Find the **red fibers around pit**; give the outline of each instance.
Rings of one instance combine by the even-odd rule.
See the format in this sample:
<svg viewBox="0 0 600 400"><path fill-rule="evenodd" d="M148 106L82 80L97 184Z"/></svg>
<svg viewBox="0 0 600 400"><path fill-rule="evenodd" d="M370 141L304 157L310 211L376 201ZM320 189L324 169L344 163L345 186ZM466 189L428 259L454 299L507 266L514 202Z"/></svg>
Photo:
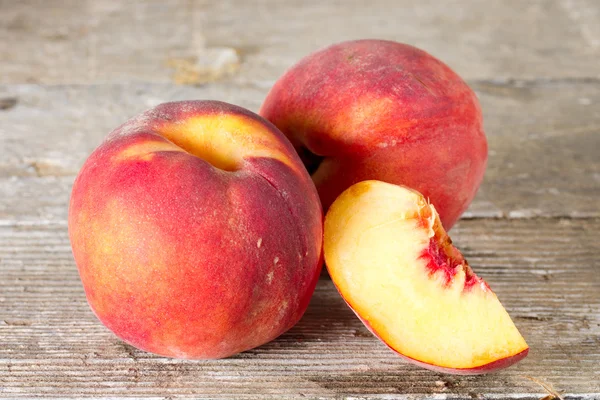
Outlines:
<svg viewBox="0 0 600 400"><path fill-rule="evenodd" d="M436 236L430 239L429 247L423 251L420 258L427 261L426 267L430 277L441 270L444 274L445 282L445 286L449 286L457 272L461 269L465 272L465 280L464 289L469 289L475 285L482 282L487 286L479 277L477 277L458 250L451 243L449 239L440 244L439 240Z"/></svg>

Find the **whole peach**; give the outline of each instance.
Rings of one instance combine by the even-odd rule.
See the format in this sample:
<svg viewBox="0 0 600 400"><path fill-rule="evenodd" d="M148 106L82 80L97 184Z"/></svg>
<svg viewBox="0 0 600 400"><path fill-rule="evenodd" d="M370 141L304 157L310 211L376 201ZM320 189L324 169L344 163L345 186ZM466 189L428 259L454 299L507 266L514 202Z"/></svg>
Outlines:
<svg viewBox="0 0 600 400"><path fill-rule="evenodd" d="M360 40L337 44L307 56L286 72L271 89L259 113L278 127L292 142L311 173L325 210L345 188L360 181L374 179L409 186L423 193L437 208L446 229L450 229L473 199L484 175L487 158L487 143L482 127L481 111L476 96L463 80L447 66L427 53L409 45L383 40Z"/></svg>
<svg viewBox="0 0 600 400"><path fill-rule="evenodd" d="M290 328L301 318L313 292L321 269L322 211L314 185L288 140L269 122L242 108L216 101L187 101L162 104L129 121L111 133L86 161L74 184L69 211L69 232L74 256L90 306L100 320L120 338L138 348L165 356L195 359L221 358L264 344Z"/></svg>

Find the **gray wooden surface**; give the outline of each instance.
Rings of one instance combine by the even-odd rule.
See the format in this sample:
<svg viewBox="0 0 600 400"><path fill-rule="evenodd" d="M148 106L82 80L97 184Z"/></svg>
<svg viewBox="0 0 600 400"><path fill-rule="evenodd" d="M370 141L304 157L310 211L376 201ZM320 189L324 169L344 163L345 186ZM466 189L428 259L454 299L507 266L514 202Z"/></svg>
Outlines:
<svg viewBox="0 0 600 400"><path fill-rule="evenodd" d="M483 1L455 0L444 3L432 0L312 1L92 1L0 0L0 398L31 397L79 398L90 397L285 399L509 398L539 399L548 393L530 378L553 386L566 399L600 399L600 261L597 253L600 222L600 4L595 0ZM128 118L165 100L210 98L224 100L257 110L270 86L282 72L304 54L335 41L366 37L393 39L416 45L443 59L469 82L481 99L490 146L489 167L478 197L451 234L476 271L489 281L531 346L530 356L513 368L480 377L451 377L409 366L368 333L345 305L325 275L320 281L308 312L296 327L272 343L225 360L198 362L173 360L150 355L123 344L96 320L87 305L72 257L66 231L67 204L72 180L87 155L110 130Z"/></svg>

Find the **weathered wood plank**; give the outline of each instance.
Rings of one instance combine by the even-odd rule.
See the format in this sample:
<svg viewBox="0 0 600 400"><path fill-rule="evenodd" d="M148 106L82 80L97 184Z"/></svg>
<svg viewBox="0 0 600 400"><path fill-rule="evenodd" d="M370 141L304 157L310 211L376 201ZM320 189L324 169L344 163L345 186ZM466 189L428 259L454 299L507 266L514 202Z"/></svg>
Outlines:
<svg viewBox="0 0 600 400"><path fill-rule="evenodd" d="M0 54L4 55L0 68L0 83L24 82L53 84L68 83L90 83L136 81L171 82L178 79L178 75L192 68L200 74L196 81L215 79L239 63L239 58L233 49L208 48L199 28L194 22L194 2L187 0L150 1L85 1L73 0L63 1L31 0L17 1L0 1Z"/></svg>
<svg viewBox="0 0 600 400"><path fill-rule="evenodd" d="M257 349L221 361L179 361L150 355L123 344L99 323L88 308L71 255L65 225L29 226L17 225L0 227L0 398L38 395L55 397L118 396L258 399L313 398L334 399L351 398L424 398L435 394L461 398L542 398L545 392L526 377L533 377L551 384L568 399L600 397L600 279L598 275L597 238L600 233L600 220L543 219L532 221L481 220L460 222L454 230L454 238L478 273L488 280L515 320L531 347L530 356L517 366L495 374L478 377L453 377L430 372L406 364L369 333L342 301L329 280L321 279L307 314L297 326L277 340Z"/></svg>
<svg viewBox="0 0 600 400"><path fill-rule="evenodd" d="M473 215L484 204L499 211L498 215L510 218L525 218L535 216L568 216L573 217L600 216L600 111L600 80L591 79L578 81L566 80L550 81L542 80L529 82L519 81L497 82L485 81L474 83L474 88L480 97L484 113L484 123L489 143L489 161L483 185L472 210Z"/></svg>
<svg viewBox="0 0 600 400"><path fill-rule="evenodd" d="M600 142L600 80L531 81L477 81L472 84L481 99L489 142L489 164L484 184L466 217L491 217L524 218L540 216L600 217L600 159L597 154ZM0 112L0 193L6 194L0 199L0 219L37 219L44 209L52 209L59 220L65 218L68 185L88 155L102 140L107 133L133 115L164 101L187 99L217 99L242 105L253 110L258 110L266 89L222 83L196 87L161 84L134 84L48 87L33 85L0 86L0 98L13 99L16 104ZM65 190L61 193L55 183Z"/></svg>
<svg viewBox="0 0 600 400"><path fill-rule="evenodd" d="M50 223L66 224L69 198L73 180L73 176L61 177L50 177L40 178L27 178L13 177L5 179L0 179L0 226L12 225L16 222L28 224L43 225Z"/></svg>
<svg viewBox="0 0 600 400"><path fill-rule="evenodd" d="M227 84L209 85L197 88L170 84L121 84L114 85L64 86L13 85L0 86L0 98L14 99L15 105L0 112L0 176L46 176L75 175L85 159L109 132L133 116L162 102L189 99L212 99L232 102L257 111L265 92L256 88Z"/></svg>
<svg viewBox="0 0 600 400"><path fill-rule="evenodd" d="M441 8L438 1L380 0L353 2L351 7L337 1L289 1L267 0L261 2L190 0L132 1L126 2L114 0L92 1L0 0L0 54L4 55L0 68L0 83L34 82L47 84L117 82L129 81L166 82L177 80L202 82L217 79L230 71L237 71L233 79L268 86L288 67L309 52L337 41L369 37L398 40L419 46L444 60L467 79L561 77L600 77L596 62L600 56L599 6L596 0L517 0L489 3L475 0L453 0Z"/></svg>
<svg viewBox="0 0 600 400"><path fill-rule="evenodd" d="M511 78L524 79L566 77L600 77L596 62L600 56L600 6L596 0L513 0L490 3L473 0L453 0L441 6L437 0L413 1L376 0L365 2L353 2L351 6L339 1L263 1L258 7L252 2L201 0L201 30L208 43L240 49L243 61L235 80L242 82L258 82L267 85L301 57L317 49L339 41L372 37L405 42L424 49L447 63L466 79Z"/></svg>

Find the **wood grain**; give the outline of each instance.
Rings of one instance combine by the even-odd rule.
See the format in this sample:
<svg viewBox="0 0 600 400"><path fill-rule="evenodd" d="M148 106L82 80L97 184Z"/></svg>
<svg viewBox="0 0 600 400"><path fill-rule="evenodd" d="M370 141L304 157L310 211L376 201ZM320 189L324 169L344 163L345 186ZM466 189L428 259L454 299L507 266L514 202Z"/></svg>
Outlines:
<svg viewBox="0 0 600 400"><path fill-rule="evenodd" d="M542 398L543 390L526 377L530 376L551 384L569 399L600 397L600 352L600 279L598 275L597 238L600 233L600 220L546 219L542 220L489 220L461 221L454 230L454 238L478 273L487 279L511 314L531 347L530 356L517 366L495 374L477 377L456 377L438 374L408 365L370 334L343 302L328 279L320 280L308 312L298 325L278 339L261 347L221 361L186 361L167 359L142 352L122 343L98 322L88 308L71 255L65 225L34 226L18 224L0 228L0 398L41 395L56 397L107 396L218 398L254 399L311 398L405 398L410 394L419 398L439 394L462 398L497 397Z"/></svg>
<svg viewBox="0 0 600 400"><path fill-rule="evenodd" d="M471 215L480 216L473 211L481 209L479 204L487 203L489 210L496 209L499 216L511 218L526 218L540 216L600 217L600 158L598 152L600 148L600 79L563 80L540 80L532 81L478 81L472 85L480 97L484 115L484 124L489 144L488 166L482 187Z"/></svg>
<svg viewBox="0 0 600 400"><path fill-rule="evenodd" d="M484 182L478 195L465 218L595 217L600 217L600 159L597 154L600 143L600 80L588 80L518 81L477 81L472 84L481 99L489 145L489 162ZM70 184L85 159L110 131L132 116L161 102L186 99L216 99L235 103L257 111L266 90L257 87L221 83L197 87L162 84L135 84L47 87L35 85L0 86L0 97L18 99L14 107L0 112L0 192L5 194L0 200L0 219L65 219Z"/></svg>
<svg viewBox="0 0 600 400"><path fill-rule="evenodd" d="M234 71L232 78L238 82L269 86L287 68L307 53L338 41L369 37L398 40L421 47L445 61L466 79L511 78L599 77L600 38L598 6L596 0L514 0L489 3L475 0L452 0L441 5L435 0L410 1L376 0L348 4L339 1L263 0L258 2L195 0L154 0L150 1L86 0L0 0L0 54L4 55L0 71L0 83L82 84L128 82L173 82L179 73L198 73L198 83L227 77L226 71Z"/></svg>
<svg viewBox="0 0 600 400"><path fill-rule="evenodd" d="M278 76L301 57L317 49L339 41L364 38L377 38L401 41L424 49L448 64L467 80L498 78L530 79L572 77L600 77L597 62L600 52L599 8L596 0L511 0L491 3L474 0L453 0L442 3L435 0L407 1L375 0L348 4L342 1L260 1L260 7L251 2L202 0L199 5L201 30L207 42L239 49L242 55L243 62L238 73L232 78L240 82L258 82L270 86L273 76Z"/></svg>

